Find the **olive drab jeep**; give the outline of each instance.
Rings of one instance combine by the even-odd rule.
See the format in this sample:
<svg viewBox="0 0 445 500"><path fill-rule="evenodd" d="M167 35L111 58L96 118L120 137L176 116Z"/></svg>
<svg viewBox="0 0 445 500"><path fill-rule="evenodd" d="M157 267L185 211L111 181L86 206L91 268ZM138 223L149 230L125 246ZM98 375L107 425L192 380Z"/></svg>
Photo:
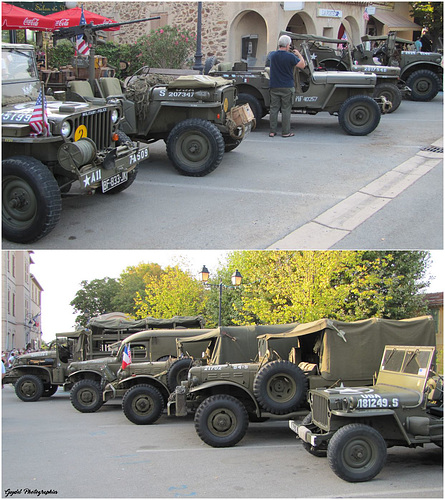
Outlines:
<svg viewBox="0 0 445 500"><path fill-rule="evenodd" d="M167 155L174 166L181 174L189 176L204 176L216 169L222 160L224 153L235 149L255 125L255 120L248 106L236 106L237 92L235 86L227 80L198 74L184 75L182 70L155 70L144 67L126 81L124 90L117 78L101 78L97 84L101 95L105 100L118 99L123 105L125 119L120 126L123 133L135 140L141 140L150 143L163 139L167 147ZM80 100L93 98L93 93L88 82L73 82L69 84L69 98Z"/></svg>
<svg viewBox="0 0 445 500"><path fill-rule="evenodd" d="M184 360L174 358L176 353L176 340L179 336L184 337L190 337L199 335L210 330L202 329L188 328L182 329L147 330L135 333L127 337L121 342L113 356L99 358L71 363L68 368L64 385L64 390L70 390L70 397L73 407L83 413L91 413L100 409L105 402L116 397L123 397L128 390L141 385L151 385L163 394L170 387L174 389L178 381L186 377L182 374ZM128 403L137 393L139 400L144 390L136 392L136 388L129 396L125 397L123 409L126 415L133 416L132 410L138 405L140 409L143 403ZM145 416L147 421L142 422L140 417L137 423L152 423L153 415L151 411L153 406L144 406L145 411L150 410L150 414ZM131 363L122 369L124 352L131 353ZM186 360L186 372L192 360ZM195 357L200 353L193 350Z"/></svg>
<svg viewBox="0 0 445 500"><path fill-rule="evenodd" d="M358 64L357 48L352 46L348 40L337 39L309 34L296 34L291 32L283 31L279 35L288 35L292 40L293 47L299 48L299 44L304 41L307 42L310 54L316 69L321 70L344 71L356 71L372 73L376 74L377 80L373 95L375 97L385 97L392 105L388 112L391 113L398 109L402 101L403 95L408 96L410 92L409 88L400 78L401 71L399 67L379 65L374 65L372 60L366 64Z"/></svg>
<svg viewBox="0 0 445 500"><path fill-rule="evenodd" d="M97 191L107 194L115 194L129 187L136 177L138 164L149 157L148 145L135 144L118 130L123 117L122 105L117 99L97 104L90 102L61 102L49 96L38 99L42 86L39 81L34 48L30 45L2 44L2 231L5 238L16 243L31 243L47 235L59 223L62 207L61 194L69 191L73 183L78 181L80 192L91 194ZM33 114L43 114L44 104L36 105L37 101L46 101L46 109L49 131L40 136L30 126Z"/></svg>
<svg viewBox="0 0 445 500"><path fill-rule="evenodd" d="M332 115L336 115L343 130L350 135L362 136L371 133L380 123L381 114L390 111L392 104L384 97L373 98L374 92L377 82L376 74L362 72L322 71L316 71L311 56L307 42L301 42L301 53L306 62L306 67L302 69L295 68L294 74L295 92L295 98L292 108L292 113L316 115L320 112L327 112ZM223 65L216 65L209 71L209 75L219 76L234 81L239 93L238 103L248 103L257 121L270 112L269 74L269 68L257 69L237 69L242 66L238 63L223 63Z"/></svg>
<svg viewBox="0 0 445 500"><path fill-rule="evenodd" d="M247 430L249 421L260 421L266 418L289 419L289 415L304 415L308 414L307 399L307 390L319 387L339 387L342 383L354 386L372 385L374 376L378 369L385 345L392 343L430 344L435 342L434 320L429 316L404 320L371 319L353 322L343 322L326 318L296 326L280 333L269 333L258 336L259 362L223 362L190 367L187 382L182 383L170 397L167 407L168 415L184 416L191 412L195 414L195 430L203 441L213 447L224 447L233 446L243 438ZM293 346L285 359L278 355L271 343L292 340Z"/></svg>
<svg viewBox="0 0 445 500"><path fill-rule="evenodd" d="M372 387L341 387L311 390L309 396L311 411L301 425L294 420L289 420L289 426L303 442L304 449L316 456L327 456L329 464L334 473L345 481L356 482L372 480L382 469L387 455L387 449L393 446L422 447L427 443L433 443L443 448L443 376L439 376L435 371L435 347L387 345L385 348L376 382Z"/></svg>
<svg viewBox="0 0 445 500"><path fill-rule="evenodd" d="M427 52L403 49L405 47L414 44L409 40L398 38L396 32L390 32L385 36L372 36L366 35L362 37L363 44L359 45L354 55L360 64L375 64L374 60L381 65L399 67L401 71L400 78L405 81L410 90L410 99L417 101L431 101L443 88L443 58L442 54L435 52ZM371 50L370 43L378 45Z"/></svg>

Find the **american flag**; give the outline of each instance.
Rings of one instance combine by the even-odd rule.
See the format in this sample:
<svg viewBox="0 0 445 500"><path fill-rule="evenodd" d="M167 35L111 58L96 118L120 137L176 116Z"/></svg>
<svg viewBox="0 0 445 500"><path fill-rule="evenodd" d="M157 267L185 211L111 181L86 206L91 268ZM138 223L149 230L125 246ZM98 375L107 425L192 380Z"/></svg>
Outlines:
<svg viewBox="0 0 445 500"><path fill-rule="evenodd" d="M29 124L35 132L35 135L43 134L45 136L51 136L50 129L47 113L47 103L44 95L42 89L41 89L38 96L35 107L32 114Z"/></svg>
<svg viewBox="0 0 445 500"><path fill-rule="evenodd" d="M88 56L90 51L89 47L87 43L84 39L83 35L78 35L76 41L76 46L77 54L81 56ZM81 9L80 26L88 24L86 22L86 21L84 13L83 7L83 5Z"/></svg>

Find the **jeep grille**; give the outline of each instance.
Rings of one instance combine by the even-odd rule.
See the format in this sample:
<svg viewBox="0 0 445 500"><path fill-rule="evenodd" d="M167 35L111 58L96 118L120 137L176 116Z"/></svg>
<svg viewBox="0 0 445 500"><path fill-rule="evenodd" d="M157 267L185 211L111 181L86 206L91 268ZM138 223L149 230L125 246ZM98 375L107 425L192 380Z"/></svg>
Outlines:
<svg viewBox="0 0 445 500"><path fill-rule="evenodd" d="M93 140L98 151L101 151L112 146L112 126L111 113L114 108L105 108L104 112L96 112L96 113L84 116L80 115L73 120L73 130L75 131L81 125L85 125L87 132L87 137Z"/></svg>
<svg viewBox="0 0 445 500"><path fill-rule="evenodd" d="M328 399L325 398L317 394L313 394L311 407L312 413L312 418L313 422L317 424L321 428L327 428L328 424Z"/></svg>

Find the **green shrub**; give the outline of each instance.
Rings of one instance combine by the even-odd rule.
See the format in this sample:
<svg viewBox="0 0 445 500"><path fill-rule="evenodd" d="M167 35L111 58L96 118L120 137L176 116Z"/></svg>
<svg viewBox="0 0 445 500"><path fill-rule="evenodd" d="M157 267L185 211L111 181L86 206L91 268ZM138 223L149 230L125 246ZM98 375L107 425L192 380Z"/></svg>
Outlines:
<svg viewBox="0 0 445 500"><path fill-rule="evenodd" d="M49 68L59 68L71 64L74 56L75 50L71 42L67 40L60 40L55 47L48 48L47 55Z"/></svg>

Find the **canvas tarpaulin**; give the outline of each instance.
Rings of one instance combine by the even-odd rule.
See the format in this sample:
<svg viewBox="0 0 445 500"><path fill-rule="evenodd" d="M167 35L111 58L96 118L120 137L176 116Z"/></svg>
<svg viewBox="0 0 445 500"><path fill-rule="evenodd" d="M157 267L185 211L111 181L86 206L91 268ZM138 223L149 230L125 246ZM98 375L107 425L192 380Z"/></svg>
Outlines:
<svg viewBox="0 0 445 500"><path fill-rule="evenodd" d="M309 355L311 350L319 359L318 365L322 377L329 381L335 381L340 379L359 380L368 380L379 368L385 345L408 345L435 346L435 331L434 322L431 315L403 320L393 320L374 318L352 322L343 322L326 318L308 323L298 325L291 331L276 335L265 335L263 338L269 341L273 339L287 337L297 338L302 350L302 361L315 362L310 359L304 359Z"/></svg>
<svg viewBox="0 0 445 500"><path fill-rule="evenodd" d="M204 320L202 316L176 316L167 319L163 319L148 317L141 319L133 319L127 316L120 314L108 313L110 314L92 318L87 326L92 329L123 330L131 330L135 332L150 329L172 329L180 327L191 328L203 328Z"/></svg>
<svg viewBox="0 0 445 500"><path fill-rule="evenodd" d="M209 364L215 365L220 364L229 363L254 362L258 357L258 336L266 334L278 334L293 330L299 323L292 323L281 325L257 325L239 326L219 327L203 335L192 338L179 338L178 342L184 351L188 352L191 342L199 344L204 352L209 345L211 352L211 357ZM287 359L289 352L296 342L291 338L280 338L273 341L271 346L282 358Z"/></svg>

